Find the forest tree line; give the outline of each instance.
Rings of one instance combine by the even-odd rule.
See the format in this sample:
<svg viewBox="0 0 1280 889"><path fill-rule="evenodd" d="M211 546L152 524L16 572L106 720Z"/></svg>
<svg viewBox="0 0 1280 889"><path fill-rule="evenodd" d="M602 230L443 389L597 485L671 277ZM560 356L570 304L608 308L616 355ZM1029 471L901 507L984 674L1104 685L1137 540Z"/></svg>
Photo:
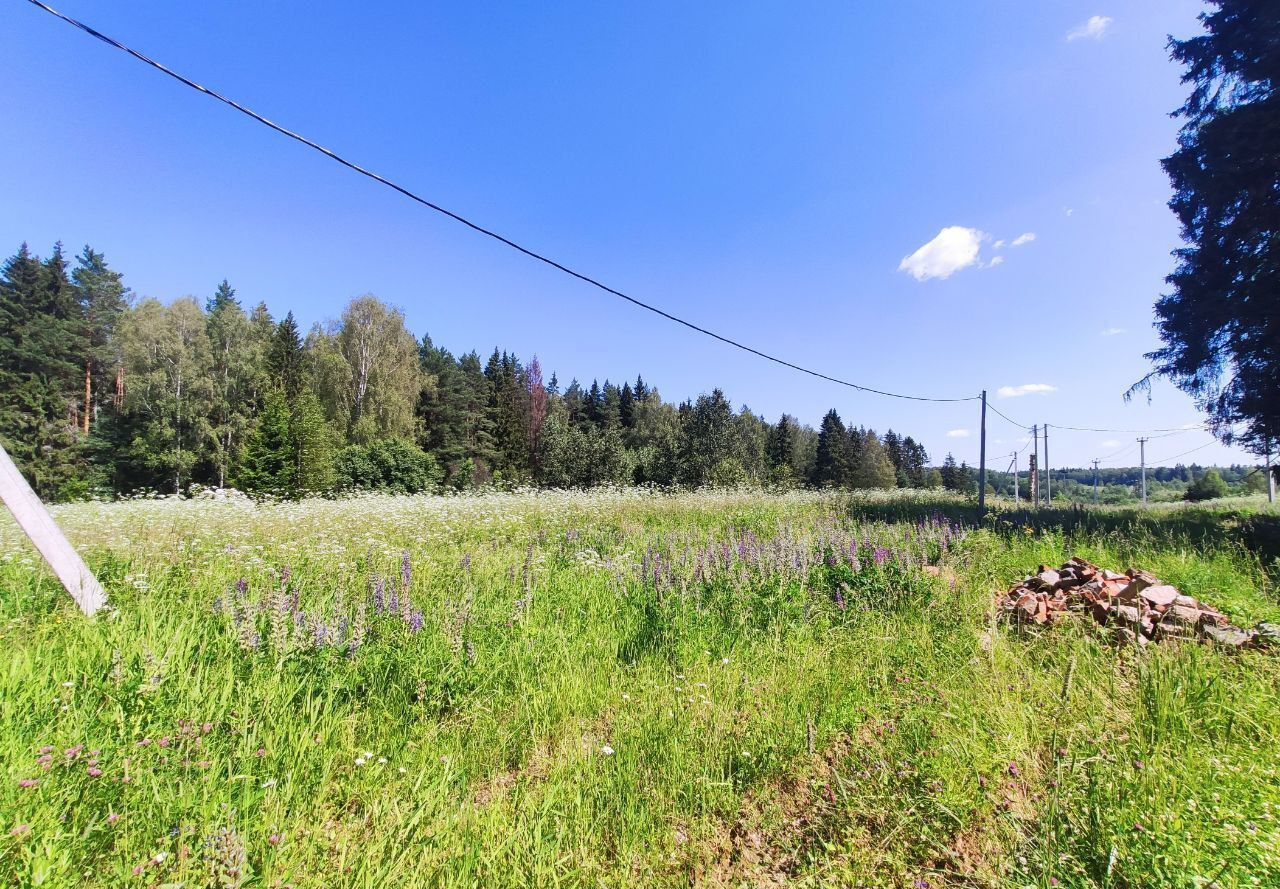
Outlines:
<svg viewBox="0 0 1280 889"><path fill-rule="evenodd" d="M0 269L0 439L41 497L58 500L139 492L182 493L194 484L288 497L348 490L417 491L525 484L564 488L626 483L692 487L761 484L865 488L942 486L969 491L974 473L949 457L936 469L916 439L845 423L833 408L815 430L786 414L773 423L744 406L736 410L720 389L674 405L643 380L562 384L553 372L547 379L538 360L495 349L485 361L475 350L459 356L408 330L402 313L368 294L351 300L339 319L302 331L290 311L278 320L262 301L248 306L225 279L202 304L190 296L167 303L134 296L102 254L88 247L70 260L59 244L43 259L23 245Z"/></svg>

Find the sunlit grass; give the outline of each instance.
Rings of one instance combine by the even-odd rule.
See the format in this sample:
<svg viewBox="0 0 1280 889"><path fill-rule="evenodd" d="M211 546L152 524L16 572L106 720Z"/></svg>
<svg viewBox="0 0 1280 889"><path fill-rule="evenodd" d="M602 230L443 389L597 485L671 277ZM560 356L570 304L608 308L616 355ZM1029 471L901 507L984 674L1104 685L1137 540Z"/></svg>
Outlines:
<svg viewBox="0 0 1280 889"><path fill-rule="evenodd" d="M1160 527L1118 531L957 530L919 517L967 508L961 502L925 497L606 491L311 501L295 504L160 501L59 507L57 516L106 582L114 610L87 622L37 565L11 525L0 527L0 637L8 667L0 676L0 878L15 885L459 885L958 885L1279 885L1280 674L1274 657L1189 646L1119 654L1091 627L1064 626L1034 637L989 625L990 595L1037 565L1076 553L1113 568L1141 566L1247 622L1280 616L1274 590L1257 555L1230 541L1200 547ZM411 607L388 612L408 552ZM359 644L349 642L364 608Z"/></svg>

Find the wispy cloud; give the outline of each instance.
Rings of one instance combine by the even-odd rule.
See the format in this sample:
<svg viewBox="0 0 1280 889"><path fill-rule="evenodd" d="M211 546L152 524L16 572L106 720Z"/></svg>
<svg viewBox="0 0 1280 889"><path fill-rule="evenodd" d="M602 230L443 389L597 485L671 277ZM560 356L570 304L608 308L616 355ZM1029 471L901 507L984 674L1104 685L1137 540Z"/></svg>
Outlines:
<svg viewBox="0 0 1280 889"><path fill-rule="evenodd" d="M1057 391L1057 387L1052 385L1040 383L1032 383L1015 386L1002 386L997 391L997 395L1002 398L1008 398L1019 397L1030 394L1046 394Z"/></svg>
<svg viewBox="0 0 1280 889"><path fill-rule="evenodd" d="M1072 41L1083 39L1101 40L1105 35L1113 22L1112 17L1101 15L1093 15L1086 22L1068 32L1066 39Z"/></svg>
<svg viewBox="0 0 1280 889"><path fill-rule="evenodd" d="M986 265L985 267L989 268L997 266L1001 264L1005 261L1005 256L998 255L993 257Z"/></svg>
<svg viewBox="0 0 1280 889"><path fill-rule="evenodd" d="M971 436L971 432L968 428L950 429L946 434L946 438L967 438Z"/></svg>
<svg viewBox="0 0 1280 889"><path fill-rule="evenodd" d="M1119 440L1109 439L1101 442L1100 447L1104 449L1113 449L1119 447L1121 443Z"/></svg>
<svg viewBox="0 0 1280 889"><path fill-rule="evenodd" d="M1126 333L1126 328L1114 327L1110 327L1101 331L1101 336L1114 336Z"/></svg>
<svg viewBox="0 0 1280 889"><path fill-rule="evenodd" d="M981 243L989 236L978 229L959 226L949 226L942 229L937 236L900 261L899 270L907 272L919 282L934 278L945 279L961 269L978 264Z"/></svg>
<svg viewBox="0 0 1280 889"><path fill-rule="evenodd" d="M1033 232L1026 232L1013 239L1010 246L1017 247L1030 243L1036 239L1036 234Z"/></svg>

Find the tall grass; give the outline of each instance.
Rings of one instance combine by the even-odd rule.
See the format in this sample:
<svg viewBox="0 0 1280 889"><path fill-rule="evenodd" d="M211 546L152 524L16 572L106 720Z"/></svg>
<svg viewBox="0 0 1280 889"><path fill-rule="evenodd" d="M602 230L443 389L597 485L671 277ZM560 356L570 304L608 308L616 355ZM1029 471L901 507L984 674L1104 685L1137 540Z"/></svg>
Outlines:
<svg viewBox="0 0 1280 889"><path fill-rule="evenodd" d="M1144 567L1249 621L1280 616L1259 555L1230 539L1192 548L1181 531L954 526L964 506L943 500L711 492L678 495L610 491L313 501L271 505L184 501L67 505L57 515L106 582L113 612L85 622L8 526L0 532L0 637L8 667L0 676L0 878L17 885L505 886L758 885L993 885L1280 885L1277 832L1280 677L1274 658L1188 647L1120 653L1085 625L1025 637L989 624L990 595L1037 565L1078 553L1104 565Z"/></svg>

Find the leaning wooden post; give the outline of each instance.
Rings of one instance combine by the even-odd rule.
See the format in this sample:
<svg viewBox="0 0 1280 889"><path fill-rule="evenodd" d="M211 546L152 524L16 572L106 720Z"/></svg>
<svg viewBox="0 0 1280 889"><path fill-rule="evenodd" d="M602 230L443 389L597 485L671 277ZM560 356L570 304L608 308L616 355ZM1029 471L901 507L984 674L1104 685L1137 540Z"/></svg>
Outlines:
<svg viewBox="0 0 1280 889"><path fill-rule="evenodd" d="M86 615L91 615L106 604L106 593L62 532L3 447L0 444L0 497L19 525L52 569L64 587Z"/></svg>

